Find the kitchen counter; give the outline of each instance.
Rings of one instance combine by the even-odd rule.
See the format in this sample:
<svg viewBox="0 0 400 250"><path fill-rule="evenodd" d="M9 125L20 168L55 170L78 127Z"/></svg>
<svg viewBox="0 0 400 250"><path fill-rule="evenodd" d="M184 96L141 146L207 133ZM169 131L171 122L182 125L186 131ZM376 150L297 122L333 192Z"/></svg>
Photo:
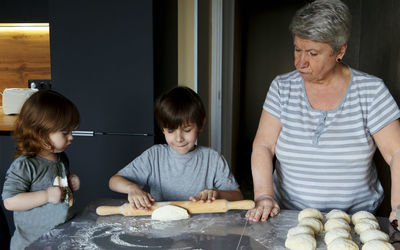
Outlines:
<svg viewBox="0 0 400 250"><path fill-rule="evenodd" d="M0 131L12 131L14 128L14 123L17 118L17 115L5 115L3 112L2 106L0 106Z"/></svg>
<svg viewBox="0 0 400 250"><path fill-rule="evenodd" d="M298 211L283 210L276 216L265 222L250 223L245 218L246 211L240 210L232 210L225 213L193 214L189 219L176 221L154 221L148 216L125 217L121 215L99 216L95 213L97 206L104 205L122 205L124 200L103 199L91 203L80 213L70 221L57 227L43 235L26 249L134 249L285 249L284 243L288 229L297 224ZM387 218L378 217L381 229L391 235L391 240L399 240L397 234L389 223ZM327 249L323 239L324 234L322 233L317 236L317 249ZM353 240L360 246L359 238L352 229Z"/></svg>

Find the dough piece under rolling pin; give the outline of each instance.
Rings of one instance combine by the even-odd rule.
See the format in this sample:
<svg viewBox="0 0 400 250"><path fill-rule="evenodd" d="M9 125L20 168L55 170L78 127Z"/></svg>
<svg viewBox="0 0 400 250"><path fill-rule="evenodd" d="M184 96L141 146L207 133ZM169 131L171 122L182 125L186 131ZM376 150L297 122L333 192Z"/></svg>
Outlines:
<svg viewBox="0 0 400 250"><path fill-rule="evenodd" d="M285 242L285 247L291 250L311 250L316 249L316 241L314 237L309 234L296 234L298 235L294 235L287 238Z"/></svg>
<svg viewBox="0 0 400 250"><path fill-rule="evenodd" d="M152 220L159 220L164 221L179 220L186 219L190 217L186 209L177 206L171 205L167 205L158 208L154 210L151 216Z"/></svg>

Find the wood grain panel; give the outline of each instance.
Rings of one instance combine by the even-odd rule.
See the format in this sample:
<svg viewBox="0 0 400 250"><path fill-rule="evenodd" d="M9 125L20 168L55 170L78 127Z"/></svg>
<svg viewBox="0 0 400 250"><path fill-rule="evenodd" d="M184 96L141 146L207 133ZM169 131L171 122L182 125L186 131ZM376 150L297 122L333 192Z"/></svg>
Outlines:
<svg viewBox="0 0 400 250"><path fill-rule="evenodd" d="M28 86L28 79L51 79L50 62L49 32L48 30L0 29L0 92L7 88L13 87L24 88Z"/></svg>

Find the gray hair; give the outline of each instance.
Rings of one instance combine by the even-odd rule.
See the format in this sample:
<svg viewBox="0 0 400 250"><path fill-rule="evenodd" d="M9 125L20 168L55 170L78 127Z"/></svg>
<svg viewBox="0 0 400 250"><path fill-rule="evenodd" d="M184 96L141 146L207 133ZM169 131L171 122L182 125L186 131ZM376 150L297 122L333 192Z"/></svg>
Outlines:
<svg viewBox="0 0 400 250"><path fill-rule="evenodd" d="M315 1L307 4L296 12L289 27L293 37L296 36L301 38L318 42L323 42L329 44L333 50L333 52L338 52L341 46L348 42L351 31L351 21L352 17L348 8L344 3L339 0L315 0Z"/></svg>

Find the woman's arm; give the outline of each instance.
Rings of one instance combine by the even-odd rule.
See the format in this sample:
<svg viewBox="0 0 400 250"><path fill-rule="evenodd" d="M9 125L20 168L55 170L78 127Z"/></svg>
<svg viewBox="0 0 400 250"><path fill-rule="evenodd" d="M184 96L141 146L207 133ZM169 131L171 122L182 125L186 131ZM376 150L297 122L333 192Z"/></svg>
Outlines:
<svg viewBox="0 0 400 250"><path fill-rule="evenodd" d="M279 208L273 199L274 195L273 188L273 180L272 176L273 170L273 159L275 152L275 148L278 137L282 127L280 120L273 116L263 109L261 116L258 129L253 144L253 149L251 157L251 165L254 188L254 198L256 202L256 206L255 209L249 210L246 216L249 220L256 221L260 220L265 221L270 215L273 216L279 212Z"/></svg>
<svg viewBox="0 0 400 250"><path fill-rule="evenodd" d="M399 120L396 120L391 123L383 128L375 134L374 133L373 137L383 157L387 163L390 167L391 177L391 204L392 210L388 220L393 221L396 217L396 209L400 204L400 140L400 125Z"/></svg>

